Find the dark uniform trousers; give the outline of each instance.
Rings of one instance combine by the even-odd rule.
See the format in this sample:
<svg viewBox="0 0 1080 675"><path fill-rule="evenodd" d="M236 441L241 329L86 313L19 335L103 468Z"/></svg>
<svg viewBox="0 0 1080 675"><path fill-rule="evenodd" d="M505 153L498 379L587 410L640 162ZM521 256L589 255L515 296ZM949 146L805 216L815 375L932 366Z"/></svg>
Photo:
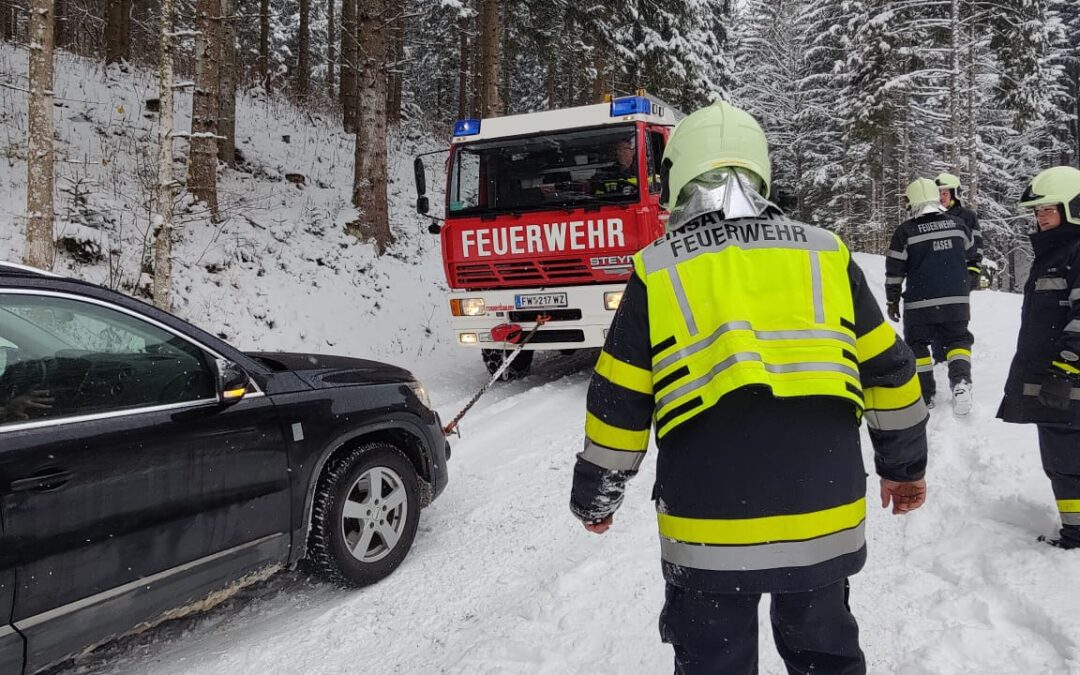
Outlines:
<svg viewBox="0 0 1080 675"><path fill-rule="evenodd" d="M924 398L928 400L935 394L936 388L931 357L931 345L938 342L942 345L948 364L948 373L950 389L960 382L971 382L971 367L970 352L975 339L968 328L968 320L951 322L916 324L904 324L904 339L916 357L919 377Z"/></svg>
<svg viewBox="0 0 1080 675"><path fill-rule="evenodd" d="M1080 500L1080 429L1054 425L1037 424L1041 458L1044 470L1051 482L1052 490L1056 500ZM1070 547L1080 547L1080 514L1061 508L1061 515L1063 523L1060 533L1063 544Z"/></svg>
<svg viewBox="0 0 1080 675"><path fill-rule="evenodd" d="M675 674L680 675L755 675L758 671L758 606L761 595L745 593L708 593L680 587L669 583L666 588L666 601L660 620L661 638L673 646L675 653ZM791 675L813 673L836 675L861 675L866 673L865 659L858 642L858 626L848 606L848 582L844 580L812 591L772 594L770 616L777 650L784 660Z"/></svg>

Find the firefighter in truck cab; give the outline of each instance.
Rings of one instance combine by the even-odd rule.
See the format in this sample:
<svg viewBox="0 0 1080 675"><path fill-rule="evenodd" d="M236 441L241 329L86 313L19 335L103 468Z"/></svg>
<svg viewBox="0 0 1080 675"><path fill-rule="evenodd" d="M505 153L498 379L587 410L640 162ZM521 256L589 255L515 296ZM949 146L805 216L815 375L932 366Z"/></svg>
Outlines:
<svg viewBox="0 0 1080 675"><path fill-rule="evenodd" d="M576 456L570 508L590 532L601 534L611 527L627 482L639 472L654 426L658 453L654 494L667 599L660 619L661 639L673 645L677 673L746 674L757 672L757 608L761 594L772 593L772 633L790 672L866 673L856 622L848 607L848 578L864 566L866 489L859 434L860 419L866 420L874 447L882 504L903 515L925 502L926 412L911 352L885 321L862 272L837 234L789 219L767 199L771 176L766 139L758 123L745 112L720 101L690 115L677 125L662 157L662 200L671 213L666 234L633 256L633 270L590 383L587 400L584 449Z"/></svg>

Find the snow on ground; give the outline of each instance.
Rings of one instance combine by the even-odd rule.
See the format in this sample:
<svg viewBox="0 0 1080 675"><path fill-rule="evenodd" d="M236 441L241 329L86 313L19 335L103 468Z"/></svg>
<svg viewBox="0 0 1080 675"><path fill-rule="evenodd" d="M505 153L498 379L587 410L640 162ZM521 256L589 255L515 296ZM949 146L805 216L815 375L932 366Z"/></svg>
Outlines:
<svg viewBox="0 0 1080 675"><path fill-rule="evenodd" d="M589 354L541 360L529 380L497 387L465 422L463 439L455 440L448 491L423 513L416 545L399 571L376 587L341 591L294 572L284 573L203 616L179 621L104 648L63 674L358 673L649 673L670 671L670 648L659 642L656 624L663 597L655 523L648 497L654 463L647 461L611 531L600 538L585 532L569 514L567 504L574 455L581 443ZM1058 527L1053 498L1039 464L1034 427L1002 424L994 416L1015 340L1020 296L984 292L973 295L976 405L969 420L953 419L945 392L932 418L929 504L912 515L897 518L876 507L876 479L868 486L870 559L866 569L852 580L852 598L871 672L910 675L1080 673L1080 595L1074 590L1080 555L1036 544L1035 537ZM444 415L452 414L482 378L475 354L461 349L428 379ZM765 600L762 604L762 673L785 673L772 648ZM858 256L880 297L884 273L881 257ZM938 367L939 386L944 390L945 371Z"/></svg>
<svg viewBox="0 0 1080 675"><path fill-rule="evenodd" d="M454 441L450 486L422 516L416 544L402 567L386 581L364 590L341 590L292 570L247 590L206 614L170 623L106 646L55 675L210 675L438 673L649 673L670 671L671 650L659 642L656 625L663 595L655 522L649 497L654 463L647 461L611 531L601 538L584 532L567 509L574 453L580 449L590 354L538 359L530 379L494 388L463 424L464 437ZM246 348L307 350L376 357L411 367L424 378L443 417L451 416L486 378L477 353L450 344L437 244L409 209L411 154L436 142L403 136L392 141L392 215L401 240L390 257L377 262L370 248L343 235L343 225L355 216L348 204L352 143L329 119L244 95L238 109L238 144L250 165L246 171L223 171L220 179L228 219L217 225L189 204L178 252L178 313ZM902 519L872 507L869 518L870 563L852 582L852 599L872 673L920 675L1080 673L1080 594L1074 589L1080 556L1034 543L1036 535L1055 531L1057 519L1048 482L1041 472L1033 427L1004 425L993 418L1015 341L1020 297L983 291L973 297L976 408L967 421L951 418L946 392L931 421L930 499L926 507ZM153 124L141 112L153 84L144 72L112 78L90 61L58 55L58 211L72 215L59 230L101 243L113 261L80 267L62 256L58 269L122 288L136 287L146 228L144 179ZM21 92L0 86L0 259L20 257L25 195L25 100ZM25 52L0 45L0 80L17 88L25 71ZM771 645L765 600L762 604L762 673L784 673ZM859 257L880 296L882 258ZM282 179L287 171L306 174L303 190ZM177 128L185 128L190 100L184 100ZM88 209L69 209L80 190Z"/></svg>

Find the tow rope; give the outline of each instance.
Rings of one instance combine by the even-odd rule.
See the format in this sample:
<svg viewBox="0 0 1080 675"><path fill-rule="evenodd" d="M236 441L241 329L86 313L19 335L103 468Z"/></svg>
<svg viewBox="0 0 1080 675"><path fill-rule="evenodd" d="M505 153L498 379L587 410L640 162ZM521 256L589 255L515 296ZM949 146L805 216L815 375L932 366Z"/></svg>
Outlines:
<svg viewBox="0 0 1080 675"><path fill-rule="evenodd" d="M491 377L443 430L444 435L449 436L457 432L457 427L461 420L486 392L502 375L509 367L518 354L529 342L543 325L549 321L551 317L547 315L540 315L536 317L536 324L523 338L520 328L509 326L499 326L492 330L493 335L498 331L504 336L504 342L509 342L517 346L508 353L504 351L502 364L492 375Z"/></svg>

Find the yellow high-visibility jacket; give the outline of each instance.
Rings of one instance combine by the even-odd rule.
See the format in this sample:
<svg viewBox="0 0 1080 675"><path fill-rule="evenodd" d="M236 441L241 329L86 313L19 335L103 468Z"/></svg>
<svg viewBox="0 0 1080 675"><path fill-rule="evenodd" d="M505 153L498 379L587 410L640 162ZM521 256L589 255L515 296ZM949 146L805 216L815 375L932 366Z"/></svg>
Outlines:
<svg viewBox="0 0 1080 675"><path fill-rule="evenodd" d="M583 520L601 519L620 506L625 483L641 465L654 427L659 451L656 498L665 572L672 583L710 590L760 592L806 590L832 583L859 570L864 562L865 479L857 431L860 418L867 419L880 475L895 480L916 480L926 468L926 413L911 352L883 320L879 308L845 245L834 233L791 220L773 210L759 218L723 220L709 213L658 240L634 256L634 268L591 382L587 404L585 449L578 455L571 508Z"/></svg>

